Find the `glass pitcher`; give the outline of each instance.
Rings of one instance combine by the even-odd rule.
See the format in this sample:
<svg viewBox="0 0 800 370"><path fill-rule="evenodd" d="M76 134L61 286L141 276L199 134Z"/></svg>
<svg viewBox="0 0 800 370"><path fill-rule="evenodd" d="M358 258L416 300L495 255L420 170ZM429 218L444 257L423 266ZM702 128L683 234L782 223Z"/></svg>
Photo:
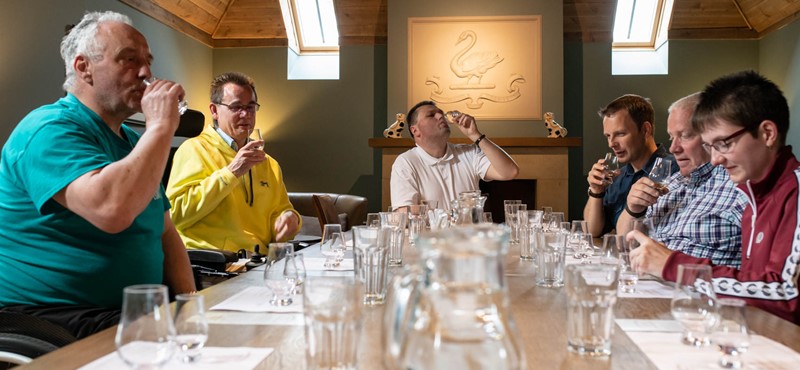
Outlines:
<svg viewBox="0 0 800 370"><path fill-rule="evenodd" d="M472 191L460 193L458 199L454 201L455 219L457 224L477 224L482 222L484 204L488 197L481 195L480 191Z"/></svg>
<svg viewBox="0 0 800 370"><path fill-rule="evenodd" d="M522 344L511 314L503 270L503 262L508 249L508 231L504 226L487 224L461 226L420 235L417 242L421 257L419 267L406 269L406 274L393 279L387 310L385 333L388 367L392 369L470 369L475 368L508 370L526 368Z"/></svg>

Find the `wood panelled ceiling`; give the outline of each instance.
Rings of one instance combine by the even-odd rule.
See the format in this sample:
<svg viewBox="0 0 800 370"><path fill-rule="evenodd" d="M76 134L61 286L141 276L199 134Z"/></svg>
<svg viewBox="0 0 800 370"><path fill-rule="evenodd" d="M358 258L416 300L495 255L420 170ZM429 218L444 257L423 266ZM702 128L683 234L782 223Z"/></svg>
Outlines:
<svg viewBox="0 0 800 370"><path fill-rule="evenodd" d="M288 41L278 0L119 0L161 22L213 48L236 47L287 46ZM800 0L674 0L673 15L669 33L669 39L757 39L800 18ZM334 0L341 45L370 44L385 44L387 40L387 0ZM564 0L564 40L577 40L585 42L610 42L616 4L616 0Z"/></svg>
<svg viewBox="0 0 800 370"><path fill-rule="evenodd" d="M669 30L669 39L757 39L775 30L800 18L800 0L674 0L672 21ZM580 40L586 42L610 42L617 0L564 0L564 34L566 40Z"/></svg>

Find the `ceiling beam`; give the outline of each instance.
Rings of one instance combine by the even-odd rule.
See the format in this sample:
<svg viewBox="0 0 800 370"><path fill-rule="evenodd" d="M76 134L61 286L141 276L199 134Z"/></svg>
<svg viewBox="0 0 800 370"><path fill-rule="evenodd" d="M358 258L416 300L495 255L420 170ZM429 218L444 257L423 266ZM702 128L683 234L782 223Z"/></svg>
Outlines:
<svg viewBox="0 0 800 370"><path fill-rule="evenodd" d="M167 26L185 34L190 37L210 47L213 47L214 42L209 34L203 31L187 22L161 7L148 0L118 0L121 2L145 14Z"/></svg>

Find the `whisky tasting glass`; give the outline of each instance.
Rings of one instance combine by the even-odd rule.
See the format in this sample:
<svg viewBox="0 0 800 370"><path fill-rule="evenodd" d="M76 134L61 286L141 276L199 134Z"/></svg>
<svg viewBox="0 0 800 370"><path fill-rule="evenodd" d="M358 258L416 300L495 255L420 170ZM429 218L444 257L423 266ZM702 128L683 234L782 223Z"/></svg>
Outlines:
<svg viewBox="0 0 800 370"><path fill-rule="evenodd" d="M652 181L656 183L656 189L662 193L666 192L668 184L668 180L672 174L672 160L662 158L658 157L660 158L656 158L653 166L648 176Z"/></svg>
<svg viewBox="0 0 800 370"><path fill-rule="evenodd" d="M200 358L202 349L207 341L209 327L205 315L204 296L196 294L181 294L176 296L176 302L174 320L177 335L175 340L182 356L181 360L185 363L194 363Z"/></svg>
<svg viewBox="0 0 800 370"><path fill-rule="evenodd" d="M740 299L732 298L719 299L720 308L719 322L713 330L711 336L711 341L718 349L721 354L718 364L720 367L730 369L739 369L743 367L743 363L740 357L742 353L746 352L750 345L750 338L746 321L745 312L745 301Z"/></svg>
<svg viewBox="0 0 800 370"><path fill-rule="evenodd" d="M188 107L188 102L185 100L180 100L178 103L178 111L180 115L182 115L187 111ZM144 79L143 82L146 86L149 86L158 79L156 77L152 76L151 77Z"/></svg>
<svg viewBox="0 0 800 370"><path fill-rule="evenodd" d="M710 334L713 327L717 324L719 308L713 288L711 268L709 265L689 264L680 264L678 268L678 274L675 286L674 295L671 302L671 314L684 328L682 343L697 347L705 346L710 344Z"/></svg>
<svg viewBox="0 0 800 370"><path fill-rule="evenodd" d="M174 345L175 329L169 307L167 287L163 285L149 284L128 286L123 289L123 302L120 321L117 327L115 342L118 354L125 363L134 369L159 368L170 359L174 351Z"/></svg>
<svg viewBox="0 0 800 370"><path fill-rule="evenodd" d="M604 163L605 168L604 173L604 178L603 182L607 185L609 185L613 183L615 177L619 175L620 163L619 165L618 158L611 152L605 154Z"/></svg>

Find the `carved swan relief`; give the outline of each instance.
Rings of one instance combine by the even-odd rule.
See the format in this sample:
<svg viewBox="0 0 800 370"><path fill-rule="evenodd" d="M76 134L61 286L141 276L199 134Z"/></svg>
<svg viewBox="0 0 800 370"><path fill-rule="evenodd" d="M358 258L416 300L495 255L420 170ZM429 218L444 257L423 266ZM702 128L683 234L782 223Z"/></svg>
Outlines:
<svg viewBox="0 0 800 370"><path fill-rule="evenodd" d="M467 79L466 84L458 86L462 88L495 88L494 84L481 85L481 79L486 72L504 60L496 51L476 51L466 55L473 48L478 38L473 30L465 30L459 37L455 45L459 45L469 38L468 44L459 51L451 60L450 67L454 74L459 77Z"/></svg>

